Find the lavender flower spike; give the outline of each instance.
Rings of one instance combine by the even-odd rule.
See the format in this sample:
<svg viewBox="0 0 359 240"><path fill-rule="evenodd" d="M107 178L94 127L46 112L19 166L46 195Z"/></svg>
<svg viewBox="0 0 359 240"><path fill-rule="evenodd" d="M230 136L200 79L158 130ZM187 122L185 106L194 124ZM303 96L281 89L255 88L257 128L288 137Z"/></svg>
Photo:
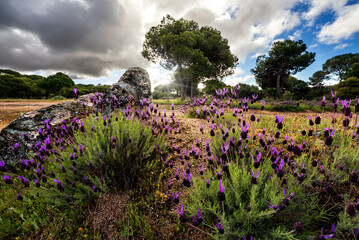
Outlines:
<svg viewBox="0 0 359 240"><path fill-rule="evenodd" d="M220 179L219 184L219 188L218 197L220 201L224 201L225 199L225 195L224 190L225 192L225 188L224 183L222 186L222 179Z"/></svg>
<svg viewBox="0 0 359 240"><path fill-rule="evenodd" d="M180 221L183 223L185 223L187 219L186 218L186 217L183 212L183 205L182 203L181 208L179 211L177 207L176 207L178 214L179 212L180 217Z"/></svg>
<svg viewBox="0 0 359 240"><path fill-rule="evenodd" d="M258 177L260 173L260 169L256 175L255 176L252 169L251 168L251 173L252 177L251 182L252 184L256 184L257 182L257 180L256 180Z"/></svg>
<svg viewBox="0 0 359 240"><path fill-rule="evenodd" d="M216 226L217 227L220 234L223 234L224 232L224 226L222 220L219 220L218 218Z"/></svg>

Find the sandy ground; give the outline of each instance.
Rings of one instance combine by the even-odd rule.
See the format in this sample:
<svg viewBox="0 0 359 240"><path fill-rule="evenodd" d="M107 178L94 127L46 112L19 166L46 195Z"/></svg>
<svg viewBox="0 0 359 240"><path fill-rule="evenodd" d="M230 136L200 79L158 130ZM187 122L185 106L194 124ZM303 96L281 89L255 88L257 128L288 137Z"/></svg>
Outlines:
<svg viewBox="0 0 359 240"><path fill-rule="evenodd" d="M26 112L32 111L38 109L55 104L57 104L65 101L67 100L54 101L56 100L10 100L6 101L1 99L0 104L0 131L4 128L12 121L22 114Z"/></svg>

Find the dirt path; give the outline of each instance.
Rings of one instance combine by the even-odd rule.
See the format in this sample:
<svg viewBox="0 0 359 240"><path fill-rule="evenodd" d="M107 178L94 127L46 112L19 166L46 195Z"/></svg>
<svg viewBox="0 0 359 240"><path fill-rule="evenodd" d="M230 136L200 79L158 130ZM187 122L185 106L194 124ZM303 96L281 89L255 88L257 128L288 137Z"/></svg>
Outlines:
<svg viewBox="0 0 359 240"><path fill-rule="evenodd" d="M165 135L166 140L170 146L176 145L175 146L182 150L192 151L192 145L196 150L196 139L201 139L200 148L200 156L198 160L196 160L191 156L193 163L190 169L190 173L192 174L192 178L200 176L200 169L203 165L206 170L207 168L207 163L202 156L205 150L204 143L208 132L207 125L208 125L207 120L192 118L186 118L176 106L175 113L176 121L180 121L179 133L173 133ZM168 178L163 180L163 192L170 196L171 206L170 214L176 217L168 219L168 215L162 217L168 221L170 221L165 230L166 231L171 232L170 227L176 225L179 220L179 216L177 212L176 207L180 208L181 204L187 200L190 189L186 187L182 184L183 180L183 174L186 170L186 165L188 161L180 159L180 154L174 152L169 155L172 156L173 162L172 175ZM187 216L188 222L186 225L187 235L188 239L194 239L199 240L204 239L208 239L208 236L200 230L192 225L191 216ZM171 193L181 192L179 199L179 203L175 204ZM178 168L179 170L179 180L176 180L175 175ZM202 124L204 128L204 133L201 133L200 128ZM172 187L170 191L167 186L170 182ZM194 189L193 183L190 188Z"/></svg>

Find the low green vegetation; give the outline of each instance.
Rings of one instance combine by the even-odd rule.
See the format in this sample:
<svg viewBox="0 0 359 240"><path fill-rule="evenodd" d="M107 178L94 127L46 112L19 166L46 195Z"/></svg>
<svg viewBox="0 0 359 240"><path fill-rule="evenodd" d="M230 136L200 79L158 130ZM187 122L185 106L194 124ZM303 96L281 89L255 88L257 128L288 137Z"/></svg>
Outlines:
<svg viewBox="0 0 359 240"><path fill-rule="evenodd" d="M158 202L162 202L164 197L153 195L158 188L159 181L165 174L161 169L160 156L167 154L162 135L153 136L150 129L143 127L139 120L130 119L119 113L113 114L111 118L99 115L93 115L82 121L77 120L61 125L61 132L57 132L56 137L48 136L44 144L38 147L39 155L29 154L29 160L22 160L17 166L7 166L1 169L5 175L0 183L1 194L0 199L0 239L23 238L44 238L69 239L96 238L100 239L107 233L97 229L93 229L92 222L100 220L91 218L88 211L93 214L96 203L104 193L115 193L121 191L133 189L138 190L131 197L129 208L122 206L128 214L137 216L146 214L150 217L148 209ZM127 230L123 229L116 232L119 237L143 235L153 236L153 230L144 227L142 231L137 231L139 227L146 226L146 216L138 218L130 219L117 219L112 223L118 226L125 225ZM10 180L4 182L5 176Z"/></svg>
<svg viewBox="0 0 359 240"><path fill-rule="evenodd" d="M24 99L30 99L53 98L56 100L60 100L73 97L73 88L77 88L79 96L100 91L103 92L107 90L109 86L103 85L95 86L91 84L87 85L81 84L76 85L70 77L60 72L45 78L45 77L37 75L23 75L20 73L12 70L4 69L0 69L0 96L4 99L13 99L17 98Z"/></svg>

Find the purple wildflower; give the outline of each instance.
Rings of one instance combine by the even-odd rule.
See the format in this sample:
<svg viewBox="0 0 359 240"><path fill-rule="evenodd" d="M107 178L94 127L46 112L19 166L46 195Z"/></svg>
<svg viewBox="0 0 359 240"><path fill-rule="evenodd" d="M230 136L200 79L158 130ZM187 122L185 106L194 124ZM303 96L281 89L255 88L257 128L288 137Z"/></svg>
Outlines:
<svg viewBox="0 0 359 240"><path fill-rule="evenodd" d="M256 175L254 175L252 168L251 170L251 177L252 175L251 182L252 184L256 184L257 183L257 179L260 173L260 169Z"/></svg>
<svg viewBox="0 0 359 240"><path fill-rule="evenodd" d="M222 220L220 220L218 219L216 224L216 228L217 227L220 234L223 234L224 232L224 226Z"/></svg>
<svg viewBox="0 0 359 240"><path fill-rule="evenodd" d="M219 184L219 188L218 197L220 201L224 201L225 199L225 195L224 190L225 192L225 188L224 183L222 186L222 179L220 179Z"/></svg>
<svg viewBox="0 0 359 240"><path fill-rule="evenodd" d="M172 193L173 199L174 199L174 203L177 204L179 203L179 194L182 193L177 191L176 193Z"/></svg>
<svg viewBox="0 0 359 240"><path fill-rule="evenodd" d="M181 208L179 211L177 207L176 207L178 214L179 212L180 217L180 221L183 223L184 223L188 220L187 219L183 212L183 205L182 203Z"/></svg>

